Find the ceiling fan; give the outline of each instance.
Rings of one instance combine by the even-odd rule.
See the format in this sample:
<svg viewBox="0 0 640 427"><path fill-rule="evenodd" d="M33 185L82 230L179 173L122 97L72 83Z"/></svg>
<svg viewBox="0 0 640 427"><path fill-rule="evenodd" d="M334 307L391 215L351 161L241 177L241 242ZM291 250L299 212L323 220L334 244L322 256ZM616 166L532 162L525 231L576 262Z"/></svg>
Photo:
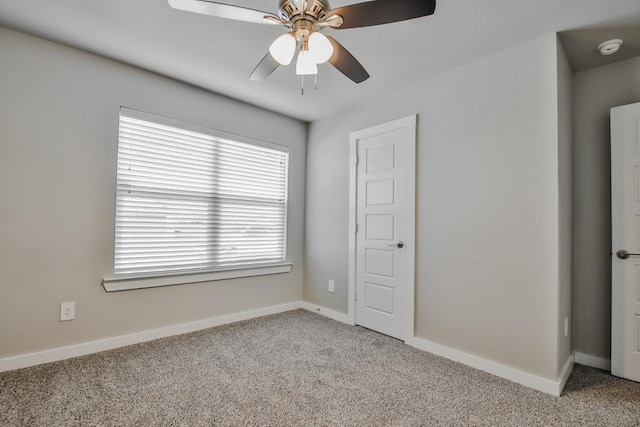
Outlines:
<svg viewBox="0 0 640 427"><path fill-rule="evenodd" d="M392 23L431 15L435 12L436 0L375 0L331 9L328 0L280 0L277 14L206 0L168 0L171 8L224 18L256 23L281 25L291 30L276 39L271 45L269 50L251 74L250 79L256 81L264 80L281 65L289 65L297 52L296 71L297 75L317 75L317 65L328 62L350 79L358 84L369 78L369 74L350 52L331 36L326 36L321 32L328 28L337 29L350 29Z"/></svg>

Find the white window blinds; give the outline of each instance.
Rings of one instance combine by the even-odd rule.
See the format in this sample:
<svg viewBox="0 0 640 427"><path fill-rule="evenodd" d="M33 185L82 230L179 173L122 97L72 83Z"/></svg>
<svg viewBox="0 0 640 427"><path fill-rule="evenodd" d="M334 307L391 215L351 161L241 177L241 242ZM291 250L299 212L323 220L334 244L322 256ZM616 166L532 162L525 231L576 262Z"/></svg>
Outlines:
<svg viewBox="0 0 640 427"><path fill-rule="evenodd" d="M204 129L121 108L118 152L114 274L121 275L192 272L283 262L286 256L288 157L286 148L253 141L249 143L242 138Z"/></svg>

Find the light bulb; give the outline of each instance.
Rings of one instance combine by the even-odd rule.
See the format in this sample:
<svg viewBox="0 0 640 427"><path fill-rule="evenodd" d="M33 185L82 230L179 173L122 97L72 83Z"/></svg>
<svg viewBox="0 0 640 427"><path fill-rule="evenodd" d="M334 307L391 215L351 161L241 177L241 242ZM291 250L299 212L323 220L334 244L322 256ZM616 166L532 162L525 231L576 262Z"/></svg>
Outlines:
<svg viewBox="0 0 640 427"><path fill-rule="evenodd" d="M308 44L309 48L309 52L312 56L314 60L317 64L321 64L326 62L330 59L333 54L334 50L333 46L329 40L325 35L317 31L312 33L309 37Z"/></svg>
<svg viewBox="0 0 640 427"><path fill-rule="evenodd" d="M296 73L299 75L308 75L317 74L317 65L315 61L310 52L305 50L301 50L298 55L296 67Z"/></svg>
<svg viewBox="0 0 640 427"><path fill-rule="evenodd" d="M296 40L294 36L289 33L285 33L276 39L271 45L269 49L270 54L276 61L282 65L289 65L291 62L295 53L296 47Z"/></svg>

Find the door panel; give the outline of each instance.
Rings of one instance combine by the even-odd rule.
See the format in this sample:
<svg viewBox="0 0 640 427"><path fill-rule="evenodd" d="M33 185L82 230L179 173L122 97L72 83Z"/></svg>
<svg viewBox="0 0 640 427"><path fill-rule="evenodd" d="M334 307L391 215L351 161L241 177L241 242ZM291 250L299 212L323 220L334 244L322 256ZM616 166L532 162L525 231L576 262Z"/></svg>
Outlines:
<svg viewBox="0 0 640 427"><path fill-rule="evenodd" d="M367 283L365 285L365 294L364 298L365 302L365 306L367 310L373 310L392 315L394 311L393 302L394 288L377 284Z"/></svg>
<svg viewBox="0 0 640 427"><path fill-rule="evenodd" d="M366 206L370 206L393 205L395 201L395 181L392 179L384 179L386 180L372 181L366 181ZM383 170L379 172L385 171ZM369 174L375 173L373 172Z"/></svg>
<svg viewBox="0 0 640 427"><path fill-rule="evenodd" d="M395 277L394 270L395 259L394 252L387 250L369 249L365 249L365 274L379 276L394 278Z"/></svg>
<svg viewBox="0 0 640 427"><path fill-rule="evenodd" d="M371 214L366 216L365 231L367 240L380 240L393 241L395 238L394 234L395 226L395 216L387 214Z"/></svg>
<svg viewBox="0 0 640 427"><path fill-rule="evenodd" d="M405 249L397 246L398 241L406 240L406 160L405 145L406 129L400 128L380 134L375 134L357 140L357 153L360 160L357 169L357 222L360 226L356 238L356 323L369 328L400 339L404 338L403 330L405 286Z"/></svg>
<svg viewBox="0 0 640 427"><path fill-rule="evenodd" d="M613 247L612 272L612 374L635 381L640 381L640 254L640 234L640 103L631 105L613 108L611 112L612 162L612 243ZM622 250L629 252L629 257L617 253Z"/></svg>
<svg viewBox="0 0 640 427"><path fill-rule="evenodd" d="M389 145L383 145L376 147L372 147L366 150L367 156L366 160L367 170L366 168L367 173L372 173L387 170L392 170L395 166L395 151L393 146Z"/></svg>

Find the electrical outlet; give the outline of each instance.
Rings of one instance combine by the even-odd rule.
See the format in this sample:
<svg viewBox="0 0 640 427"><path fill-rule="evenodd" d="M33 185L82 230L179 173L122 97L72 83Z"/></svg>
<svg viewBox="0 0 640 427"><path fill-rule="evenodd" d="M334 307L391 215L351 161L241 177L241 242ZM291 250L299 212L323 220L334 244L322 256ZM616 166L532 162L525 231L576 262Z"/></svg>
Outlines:
<svg viewBox="0 0 640 427"><path fill-rule="evenodd" d="M74 320L75 316L75 302L63 302L65 303L61 303L60 310L60 321L65 321Z"/></svg>
<svg viewBox="0 0 640 427"><path fill-rule="evenodd" d="M334 280L329 280L328 285L328 290L330 293L334 293L335 291L335 284Z"/></svg>
<svg viewBox="0 0 640 427"><path fill-rule="evenodd" d="M568 317L565 317L564 320L564 336L567 337L568 337L569 331L569 324Z"/></svg>

